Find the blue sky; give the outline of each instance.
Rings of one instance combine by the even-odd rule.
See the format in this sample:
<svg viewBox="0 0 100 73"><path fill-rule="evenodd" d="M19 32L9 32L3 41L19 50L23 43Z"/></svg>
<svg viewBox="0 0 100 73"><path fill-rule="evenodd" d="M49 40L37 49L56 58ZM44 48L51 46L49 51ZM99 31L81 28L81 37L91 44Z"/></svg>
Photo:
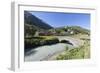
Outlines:
<svg viewBox="0 0 100 73"><path fill-rule="evenodd" d="M42 12L33 11L29 12L31 13L40 19L41 19L45 22L54 27L58 27L67 26L80 26L84 28L90 29L90 14L80 13L68 13L54 12Z"/></svg>

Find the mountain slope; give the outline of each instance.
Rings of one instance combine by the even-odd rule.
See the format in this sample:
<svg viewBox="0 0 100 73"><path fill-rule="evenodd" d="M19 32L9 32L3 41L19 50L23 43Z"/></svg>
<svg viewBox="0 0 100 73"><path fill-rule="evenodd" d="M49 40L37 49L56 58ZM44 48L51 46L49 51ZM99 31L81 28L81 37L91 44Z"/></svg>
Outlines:
<svg viewBox="0 0 100 73"><path fill-rule="evenodd" d="M33 26L38 28L39 29L45 29L43 30L48 29L52 29L53 27L43 21L30 13L26 11L24 11L24 23L27 24L33 25Z"/></svg>

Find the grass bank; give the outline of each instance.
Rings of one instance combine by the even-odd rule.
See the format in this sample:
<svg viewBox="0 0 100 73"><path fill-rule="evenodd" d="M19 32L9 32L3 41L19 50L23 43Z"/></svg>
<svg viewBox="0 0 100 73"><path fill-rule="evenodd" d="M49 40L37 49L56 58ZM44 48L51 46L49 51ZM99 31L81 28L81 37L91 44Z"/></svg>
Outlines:
<svg viewBox="0 0 100 73"><path fill-rule="evenodd" d="M55 58L58 60L62 60L75 59L85 59L90 58L90 41L86 39L85 41L84 39L84 44L78 47L71 49L70 50L67 46L66 49L66 50Z"/></svg>

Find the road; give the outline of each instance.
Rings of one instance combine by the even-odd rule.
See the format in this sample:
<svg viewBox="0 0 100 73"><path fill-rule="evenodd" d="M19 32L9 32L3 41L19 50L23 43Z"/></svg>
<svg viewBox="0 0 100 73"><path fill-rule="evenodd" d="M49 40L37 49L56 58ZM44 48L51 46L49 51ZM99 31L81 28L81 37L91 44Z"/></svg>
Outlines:
<svg viewBox="0 0 100 73"><path fill-rule="evenodd" d="M48 46L42 46L35 49L33 49L27 52L25 56L25 62L34 61L40 61L49 59L50 57L65 50L67 45L69 48L77 47L82 44L80 40L79 39L71 38L73 37L63 36L55 36L60 40L69 40L73 45L73 46L68 44L60 43Z"/></svg>

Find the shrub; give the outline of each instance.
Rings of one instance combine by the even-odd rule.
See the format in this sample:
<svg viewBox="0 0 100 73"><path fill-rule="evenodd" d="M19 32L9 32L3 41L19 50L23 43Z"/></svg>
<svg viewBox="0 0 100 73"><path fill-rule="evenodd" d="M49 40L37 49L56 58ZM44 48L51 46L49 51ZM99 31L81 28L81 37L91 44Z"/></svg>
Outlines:
<svg viewBox="0 0 100 73"><path fill-rule="evenodd" d="M36 29L32 26L34 25L31 25L25 24L24 29L24 33L25 31L24 35L26 38L27 34L29 36L34 36L36 31Z"/></svg>
<svg viewBox="0 0 100 73"><path fill-rule="evenodd" d="M25 43L24 47L26 48L24 49L29 49L34 48L40 46L40 40L34 39L26 39L24 43Z"/></svg>
<svg viewBox="0 0 100 73"><path fill-rule="evenodd" d="M40 37L38 38L38 37L36 38L36 37L34 37L30 39L29 37L28 39L25 39L24 43L25 45L24 45L25 49L31 49L31 48L35 48L40 46L44 46L44 45L52 45L53 44L59 43L59 41L58 38L49 38L49 39L48 38L42 38L42 39ZM39 39L40 38L40 39Z"/></svg>
<svg viewBox="0 0 100 73"><path fill-rule="evenodd" d="M49 39L45 40L46 43L44 44L49 45L55 44L60 42L59 41L57 38L51 38L53 39Z"/></svg>

